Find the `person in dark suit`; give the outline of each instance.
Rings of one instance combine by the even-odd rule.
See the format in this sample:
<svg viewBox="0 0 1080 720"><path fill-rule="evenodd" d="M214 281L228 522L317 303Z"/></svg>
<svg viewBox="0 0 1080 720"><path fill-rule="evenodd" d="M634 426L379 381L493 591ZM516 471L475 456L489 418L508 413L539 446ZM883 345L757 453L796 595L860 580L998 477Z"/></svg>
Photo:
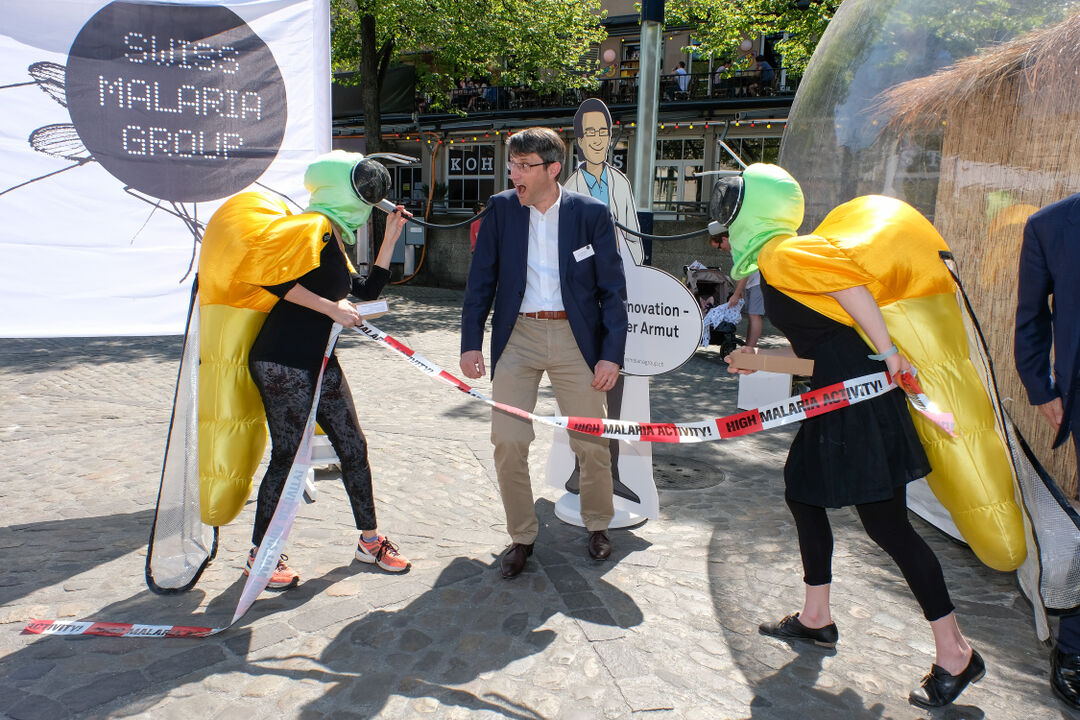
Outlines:
<svg viewBox="0 0 1080 720"><path fill-rule="evenodd" d="M1031 402L1057 431L1053 447L1059 447L1071 432L1077 455L1080 475L1080 405L1077 401L1077 385L1080 380L1080 197L1080 192L1032 214L1025 226L1020 258L1014 348L1017 371ZM1080 613L1062 616L1057 641L1051 657L1051 687L1057 696L1073 708L1080 709L1080 617ZM1051 347L1055 358L1051 372Z"/></svg>
<svg viewBox="0 0 1080 720"><path fill-rule="evenodd" d="M491 369L494 401L530 411L535 407L541 374L547 372L561 410L568 416L603 417L605 410L605 393L615 385L623 359L627 326L625 278L609 208L594 198L561 188L558 181L566 148L561 136L549 128L530 128L513 134L508 141L508 168L514 188L493 196L479 232L468 278L462 313L461 369L468 378L481 378L485 371L482 349L485 322L492 307ZM499 561L504 578L516 577L532 551L538 528L528 467L528 449L534 437L531 422L499 410L492 410L492 436L495 462L511 543ZM611 466L607 440L570 432L570 442L581 468L581 515L588 532L588 553L599 561L609 556L612 548L607 528L613 514Z"/></svg>

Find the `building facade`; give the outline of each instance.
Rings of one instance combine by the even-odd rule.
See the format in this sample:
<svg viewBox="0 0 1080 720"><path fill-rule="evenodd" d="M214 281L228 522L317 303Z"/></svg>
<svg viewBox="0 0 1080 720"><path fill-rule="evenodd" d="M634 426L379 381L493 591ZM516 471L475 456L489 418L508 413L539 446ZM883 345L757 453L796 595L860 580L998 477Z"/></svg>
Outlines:
<svg viewBox="0 0 1080 720"><path fill-rule="evenodd" d="M632 0L608 0L605 24L609 37L593 49L601 67L599 88L544 96L528 88L487 86L481 82L456 92L453 99L460 113L430 112L420 99L411 112L384 112L382 119L384 149L418 158L416 164L390 167L394 184L391 198L439 223L467 218L492 195L508 188L506 135L524 127L540 125L558 129L568 141L563 180L577 167L573 137L573 118L579 104L587 97L599 97L609 106L613 121L612 164L632 178L637 130L637 76L640 59L639 20ZM788 74L771 49L773 38L764 36L746 40L734 53L748 58L761 54L772 57L772 77L763 78L758 71L689 52L695 41L687 29L667 28L663 34L661 86L653 183L646 191L651 194L656 234L672 234L706 226L708 202L714 178L709 171L738 170L743 163L775 162L798 78ZM441 263L441 268L421 267L416 281L448 286L463 286L468 264L468 227L454 231L427 231L422 265ZM335 86L333 147L364 152L363 115L355 93ZM696 248L678 248L654 246L653 263L673 273L702 253L691 254ZM686 77L675 71L680 62L685 63ZM462 243L465 253L444 247ZM634 188L640 206L643 188Z"/></svg>

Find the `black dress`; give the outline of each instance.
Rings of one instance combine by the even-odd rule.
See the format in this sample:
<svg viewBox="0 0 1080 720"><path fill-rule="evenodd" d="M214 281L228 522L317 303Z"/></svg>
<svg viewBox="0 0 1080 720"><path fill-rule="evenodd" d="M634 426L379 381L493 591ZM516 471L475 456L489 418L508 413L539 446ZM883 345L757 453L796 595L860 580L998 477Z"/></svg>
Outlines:
<svg viewBox="0 0 1080 720"><path fill-rule="evenodd" d="M888 500L894 497L895 489L928 474L932 470L914 427L903 392L895 389L881 396L805 420L792 443L785 466L786 497L808 505L833 508ZM767 317L786 336L797 356L815 360L811 386L815 389L867 374L887 371L885 362L868 359L870 349L854 329L825 316L769 286L763 277L761 284Z"/></svg>

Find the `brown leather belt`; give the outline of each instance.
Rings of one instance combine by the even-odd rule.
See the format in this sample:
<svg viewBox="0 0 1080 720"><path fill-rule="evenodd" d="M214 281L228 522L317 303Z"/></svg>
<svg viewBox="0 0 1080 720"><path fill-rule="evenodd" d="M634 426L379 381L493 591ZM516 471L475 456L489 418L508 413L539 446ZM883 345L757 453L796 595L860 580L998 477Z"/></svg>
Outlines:
<svg viewBox="0 0 1080 720"><path fill-rule="evenodd" d="M535 312L518 313L520 316L538 319L549 319L554 320L567 319L567 315L565 311L539 311Z"/></svg>

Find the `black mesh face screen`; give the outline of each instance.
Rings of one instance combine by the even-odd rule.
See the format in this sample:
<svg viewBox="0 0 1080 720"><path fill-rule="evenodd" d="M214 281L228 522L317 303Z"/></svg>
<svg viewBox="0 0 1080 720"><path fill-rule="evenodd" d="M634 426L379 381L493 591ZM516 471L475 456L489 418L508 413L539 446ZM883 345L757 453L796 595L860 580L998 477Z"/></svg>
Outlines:
<svg viewBox="0 0 1080 720"><path fill-rule="evenodd" d="M741 207L744 189L744 183L741 175L721 178L714 185L710 205L710 219L716 221L728 228L733 223Z"/></svg>
<svg viewBox="0 0 1080 720"><path fill-rule="evenodd" d="M352 172L352 183L354 191L367 204L374 205L386 197L390 190L392 184L389 172L382 164L374 160L364 159L357 163Z"/></svg>

